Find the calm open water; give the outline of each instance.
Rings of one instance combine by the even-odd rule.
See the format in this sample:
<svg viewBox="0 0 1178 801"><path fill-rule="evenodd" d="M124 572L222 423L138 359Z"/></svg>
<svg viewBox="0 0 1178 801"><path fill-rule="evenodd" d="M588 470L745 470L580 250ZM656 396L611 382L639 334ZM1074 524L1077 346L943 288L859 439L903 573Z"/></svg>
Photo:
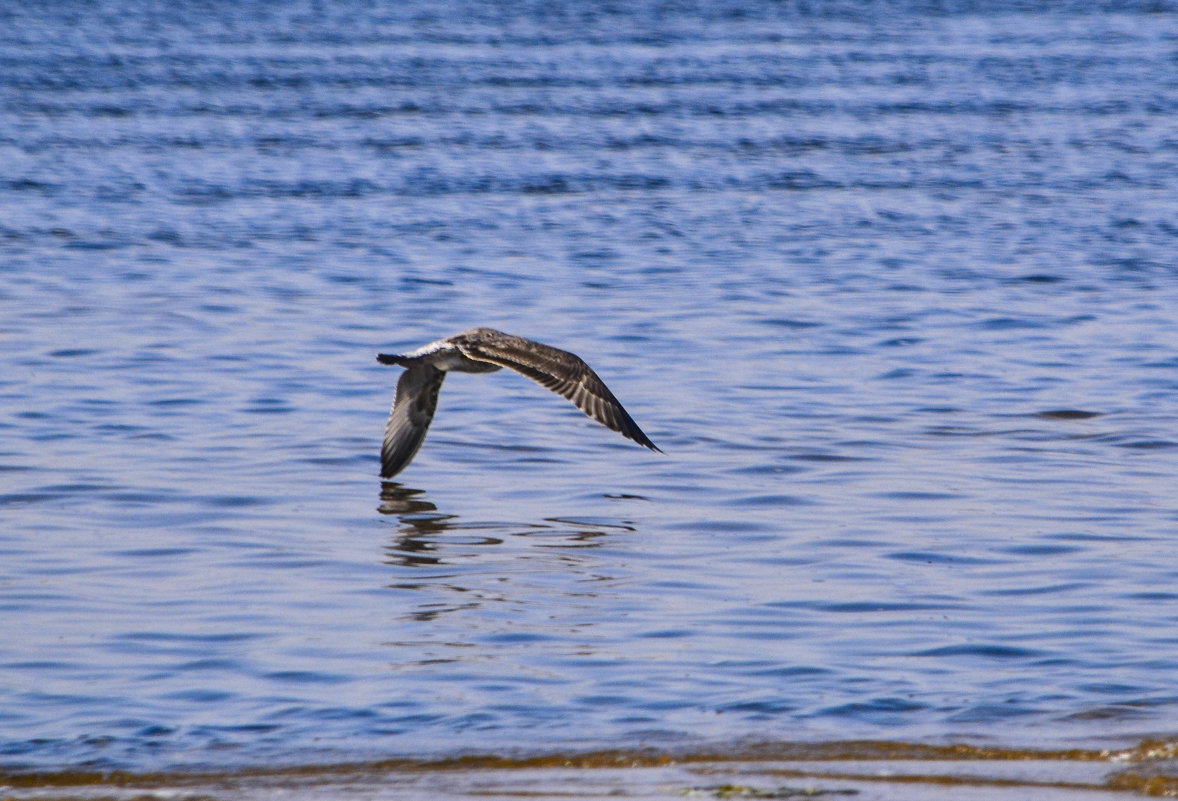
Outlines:
<svg viewBox="0 0 1178 801"><path fill-rule="evenodd" d="M0 765L16 770L92 765L132 770L611 748L691 748L864 739L1021 745L1109 744L1178 736L1178 13L1172 4L1088 4L755 4L489 5L421 0L397 4L6 4L0 14ZM398 370L376 365L375 352L408 348L483 324L578 351L598 370L665 455L637 448L518 375L456 376L447 381L431 438L396 486L378 482L379 441Z"/></svg>

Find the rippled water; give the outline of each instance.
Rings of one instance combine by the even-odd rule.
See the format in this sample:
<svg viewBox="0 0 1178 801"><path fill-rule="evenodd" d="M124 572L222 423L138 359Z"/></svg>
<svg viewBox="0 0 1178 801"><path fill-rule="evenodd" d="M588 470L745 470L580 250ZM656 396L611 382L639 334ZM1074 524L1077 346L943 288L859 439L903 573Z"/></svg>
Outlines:
<svg viewBox="0 0 1178 801"><path fill-rule="evenodd" d="M1178 12L1164 3L1107 10L1026 5L775 8L758 5L494 8L463 2L166 8L131 2L4 10L0 42L0 764L12 767L234 765L481 753L879 739L910 742L1109 743L1178 733L1178 481L1178 134ZM637 448L515 374L449 379L430 440L397 485L378 482L379 440L398 371L375 364L374 352L406 348L482 324L574 349L596 367L665 456Z"/></svg>

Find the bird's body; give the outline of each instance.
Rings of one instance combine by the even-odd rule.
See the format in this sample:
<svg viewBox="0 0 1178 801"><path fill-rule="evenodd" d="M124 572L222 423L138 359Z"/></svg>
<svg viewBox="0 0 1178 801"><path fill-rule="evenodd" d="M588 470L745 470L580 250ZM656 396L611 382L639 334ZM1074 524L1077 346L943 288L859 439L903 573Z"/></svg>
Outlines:
<svg viewBox="0 0 1178 801"><path fill-rule="evenodd" d="M437 406L437 397L446 373L450 371L477 373L494 372L506 366L570 400L587 415L639 444L654 450L659 450L641 430L602 381L586 363L574 354L527 339L487 328L478 328L439 340L406 354L378 354L378 362L407 367L398 382L395 398L387 423L382 448L382 477L390 478L406 467L421 446Z"/></svg>

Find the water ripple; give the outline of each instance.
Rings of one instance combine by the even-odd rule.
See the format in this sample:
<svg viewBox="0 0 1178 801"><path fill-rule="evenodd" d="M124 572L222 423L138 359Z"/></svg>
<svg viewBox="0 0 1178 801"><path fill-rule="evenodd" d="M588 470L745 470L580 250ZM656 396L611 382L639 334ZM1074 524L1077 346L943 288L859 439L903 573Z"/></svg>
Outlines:
<svg viewBox="0 0 1178 801"><path fill-rule="evenodd" d="M478 753L545 755L702 742L723 752L741 743L955 739L1106 746L1175 727L1174 571L1164 557L1174 532L1175 238L1173 15L1162 8L921 7L626 4L610 8L328 4L290 10L126 3L80 8L13 6L0 29L0 433L0 761L30 767L159 770L173 764L264 765ZM513 373L448 377L429 439L400 484L378 482L379 438L398 375L371 358L482 323L533 336L584 355L666 453L645 453Z"/></svg>

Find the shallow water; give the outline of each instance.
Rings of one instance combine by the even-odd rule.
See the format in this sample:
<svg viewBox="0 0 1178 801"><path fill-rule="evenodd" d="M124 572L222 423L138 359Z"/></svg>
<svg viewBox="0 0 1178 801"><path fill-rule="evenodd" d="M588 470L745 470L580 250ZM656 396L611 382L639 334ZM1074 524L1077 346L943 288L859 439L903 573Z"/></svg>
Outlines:
<svg viewBox="0 0 1178 801"><path fill-rule="evenodd" d="M1178 237L1178 12L1164 4L1093 13L997 5L983 13L826 5L822 14L733 3L722 12L641 4L617 11L495 10L454 2L377 11L355 4L158 9L137 3L56 11L6 10L0 30L0 649L0 761L13 769L89 765L130 770L644 747L680 749L855 739L1019 745L1121 743L1178 733L1178 566L1169 556L1177 527ZM665 455L637 448L519 376L451 377L426 447L394 486L378 482L379 438L397 374L372 356L485 324L575 350L593 364Z"/></svg>

